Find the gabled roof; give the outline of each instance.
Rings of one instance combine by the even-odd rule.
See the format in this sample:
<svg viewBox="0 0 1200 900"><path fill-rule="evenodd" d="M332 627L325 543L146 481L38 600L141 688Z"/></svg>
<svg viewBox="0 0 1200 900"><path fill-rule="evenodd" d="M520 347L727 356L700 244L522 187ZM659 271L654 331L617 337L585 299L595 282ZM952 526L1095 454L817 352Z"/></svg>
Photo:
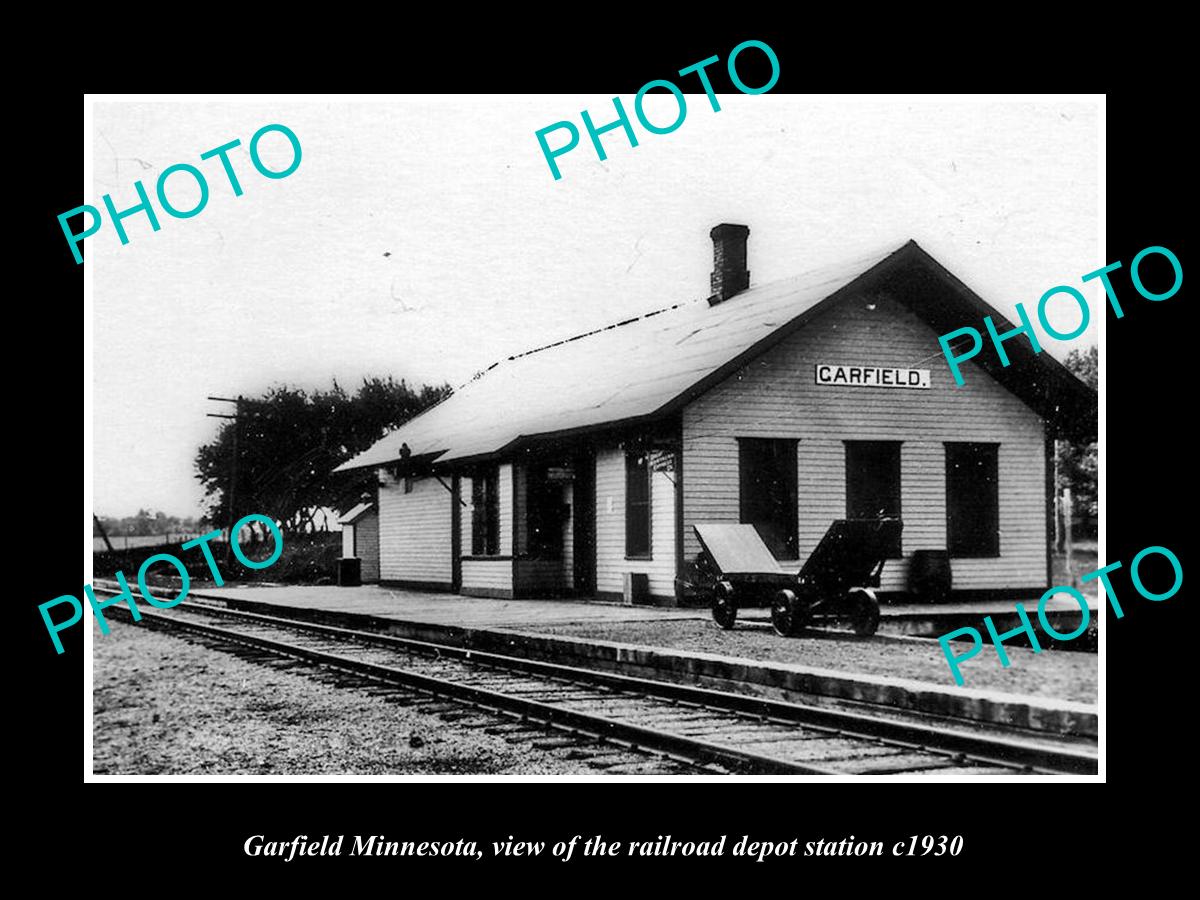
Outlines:
<svg viewBox="0 0 1200 900"><path fill-rule="evenodd" d="M373 503L367 502L360 502L344 514L338 519L338 524L352 524L354 523L373 508Z"/></svg>
<svg viewBox="0 0 1200 900"><path fill-rule="evenodd" d="M672 413L802 326L824 303L861 290L886 290L941 334L969 324L982 330L982 316L990 315L1002 331L1012 325L912 241L902 247L746 290L713 307L703 299L664 308L608 327L503 360L436 405L419 414L346 463L338 470L397 463L404 443L413 457L440 463L492 456L538 439L646 421ZM1050 421L1069 424L1082 415L1095 415L1095 394L1048 354L1034 355L1026 340L1006 342L1011 365L1002 369L988 346L973 360Z"/></svg>

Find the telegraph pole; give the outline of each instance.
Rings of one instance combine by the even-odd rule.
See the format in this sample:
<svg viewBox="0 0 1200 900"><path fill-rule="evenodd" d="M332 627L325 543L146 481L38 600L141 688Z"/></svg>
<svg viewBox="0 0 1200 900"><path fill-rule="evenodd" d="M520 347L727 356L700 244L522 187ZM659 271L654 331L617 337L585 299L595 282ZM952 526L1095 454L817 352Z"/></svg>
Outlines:
<svg viewBox="0 0 1200 900"><path fill-rule="evenodd" d="M235 415L219 414L205 414L210 417L233 420L232 453L229 494L228 499L228 537L226 551L226 563L228 567L232 565L233 542L237 539L233 531L237 519L235 506L238 477L239 453L239 435L241 427L242 409L244 398L239 394L237 398L225 398L209 396L209 400L235 404Z"/></svg>
<svg viewBox="0 0 1200 900"><path fill-rule="evenodd" d="M113 546L102 524L96 515L93 513L93 518L95 526L99 531L109 552L114 552Z"/></svg>

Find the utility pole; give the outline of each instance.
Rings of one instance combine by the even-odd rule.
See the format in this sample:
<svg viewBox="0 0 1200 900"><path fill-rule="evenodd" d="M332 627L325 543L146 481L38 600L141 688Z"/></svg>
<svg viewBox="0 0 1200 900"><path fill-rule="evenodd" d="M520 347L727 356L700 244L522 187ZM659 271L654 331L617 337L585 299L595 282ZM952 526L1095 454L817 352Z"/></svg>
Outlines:
<svg viewBox="0 0 1200 900"><path fill-rule="evenodd" d="M1058 462L1060 442L1056 438L1053 442L1053 451L1051 463L1052 467L1053 502L1054 538L1054 552L1059 553L1063 552L1062 511L1062 504Z"/></svg>
<svg viewBox="0 0 1200 900"><path fill-rule="evenodd" d="M1072 532L1073 514L1073 500L1071 488L1063 488L1063 511L1065 546L1065 565L1069 583L1074 586L1076 582L1073 570L1073 536Z"/></svg>
<svg viewBox="0 0 1200 900"><path fill-rule="evenodd" d="M109 552L114 552L114 549L110 540L102 524L96 515L93 513L94 524L99 531Z"/></svg>
<svg viewBox="0 0 1200 900"><path fill-rule="evenodd" d="M232 454L229 491L227 508L228 514L226 561L227 566L232 566L233 545L237 538L233 531L237 519L236 510L236 497L238 478L239 452L239 438L244 398L240 395L236 398L225 398L209 396L209 400L235 404L235 415L217 414L205 414L210 417L234 420L232 442Z"/></svg>

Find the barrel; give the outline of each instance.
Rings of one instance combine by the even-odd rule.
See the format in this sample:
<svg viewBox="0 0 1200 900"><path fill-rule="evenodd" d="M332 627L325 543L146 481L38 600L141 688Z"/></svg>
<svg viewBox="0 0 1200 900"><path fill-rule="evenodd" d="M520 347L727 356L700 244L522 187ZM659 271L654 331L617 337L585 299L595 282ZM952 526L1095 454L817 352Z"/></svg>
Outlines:
<svg viewBox="0 0 1200 900"><path fill-rule="evenodd" d="M357 557L344 557L338 559L337 579L339 587L361 586L361 559Z"/></svg>
<svg viewBox="0 0 1200 900"><path fill-rule="evenodd" d="M924 549L914 551L909 568L908 585L915 601L922 603L943 603L949 599L952 586L952 573L948 550Z"/></svg>

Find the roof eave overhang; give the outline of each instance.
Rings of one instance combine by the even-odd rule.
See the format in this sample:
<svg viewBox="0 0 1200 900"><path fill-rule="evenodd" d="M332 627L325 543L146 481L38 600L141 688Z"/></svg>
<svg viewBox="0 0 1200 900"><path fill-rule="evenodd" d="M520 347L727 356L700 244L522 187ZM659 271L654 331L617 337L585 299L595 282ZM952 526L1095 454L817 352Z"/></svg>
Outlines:
<svg viewBox="0 0 1200 900"><path fill-rule="evenodd" d="M673 410L660 409L648 414L636 416L589 425L519 436L503 445L491 451L457 457L438 463L449 469L455 467L467 467L511 458L523 453L543 448L548 444L568 442L576 439L627 431L660 423L669 418Z"/></svg>
<svg viewBox="0 0 1200 900"><path fill-rule="evenodd" d="M334 473L355 471L365 469L383 469L400 471L402 475L404 470L416 471L431 466L438 457L446 453L445 448L422 454L414 454L406 458L397 457L393 460L357 462L353 460L348 461L340 465L333 470Z"/></svg>

